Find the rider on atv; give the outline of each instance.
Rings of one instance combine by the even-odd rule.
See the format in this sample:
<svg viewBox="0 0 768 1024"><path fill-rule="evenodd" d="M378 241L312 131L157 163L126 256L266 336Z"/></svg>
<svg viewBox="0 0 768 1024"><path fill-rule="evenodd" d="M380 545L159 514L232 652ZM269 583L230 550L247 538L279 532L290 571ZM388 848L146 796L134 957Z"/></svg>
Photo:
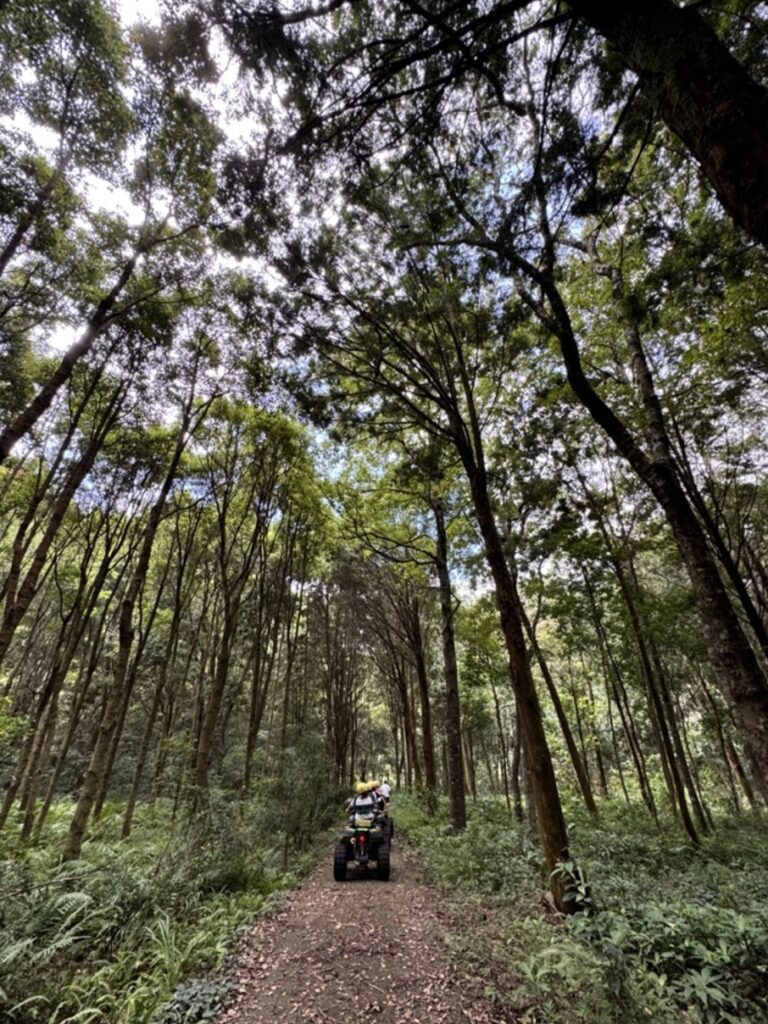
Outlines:
<svg viewBox="0 0 768 1024"><path fill-rule="evenodd" d="M372 825L378 810L378 802L373 791L372 783L360 781L355 785L356 794L350 801L347 807L350 825L355 825L356 819L364 819Z"/></svg>
<svg viewBox="0 0 768 1024"><path fill-rule="evenodd" d="M347 877L347 862L355 862L359 871L366 871L370 861L376 862L376 872L379 879L388 880L390 876L390 842L392 831L391 821L383 814L383 800L375 794L376 783L361 781L355 785L356 794L347 805L348 823L338 839L334 854L334 880L343 882Z"/></svg>
<svg viewBox="0 0 768 1024"><path fill-rule="evenodd" d="M392 823L387 814L387 803L379 791L379 784L378 780L362 781L356 784L356 796L351 799L347 807L348 821L351 826L366 824L379 827L384 834L391 837L393 833Z"/></svg>

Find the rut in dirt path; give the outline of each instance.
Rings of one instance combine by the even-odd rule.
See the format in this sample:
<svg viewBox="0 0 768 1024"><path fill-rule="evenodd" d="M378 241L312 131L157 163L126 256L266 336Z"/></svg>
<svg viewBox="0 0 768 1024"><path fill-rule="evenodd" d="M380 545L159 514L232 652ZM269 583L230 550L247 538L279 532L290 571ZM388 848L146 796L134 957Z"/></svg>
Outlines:
<svg viewBox="0 0 768 1024"><path fill-rule="evenodd" d="M276 914L257 923L244 940L235 971L240 993L234 1004L220 1014L217 1024L284 1024L291 1021L325 1024L345 1024L352 1019L369 1024L501 1024L507 1020L478 994L478 980L459 975L449 960L444 942L445 922L440 915L440 894L421 880L416 857L393 847L391 881L379 882L373 872L363 879L350 867L348 882L333 882L330 853Z"/></svg>

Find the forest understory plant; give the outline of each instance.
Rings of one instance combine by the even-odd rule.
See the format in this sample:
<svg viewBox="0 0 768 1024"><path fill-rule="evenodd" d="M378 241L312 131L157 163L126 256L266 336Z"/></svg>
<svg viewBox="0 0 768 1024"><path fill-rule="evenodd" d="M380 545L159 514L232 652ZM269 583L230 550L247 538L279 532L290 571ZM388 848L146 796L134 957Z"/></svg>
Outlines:
<svg viewBox="0 0 768 1024"><path fill-rule="evenodd" d="M715 835L703 841L700 851L675 841L675 824L666 817L658 830L636 809L601 803L599 827L591 824L583 808L571 803L569 828L579 836L583 867L600 874L600 895L590 911L565 918L555 915L537 891L536 872L541 868L530 840L498 801L483 800L470 805L467 831L458 837L444 834L445 807L433 818L411 801L400 811L400 827L424 859L429 878L441 888L455 918L448 940L456 958L481 978L486 993L503 1009L539 1024L613 1024L657 1020L672 1024L686 1018L696 1024L745 1024L762 1018L768 1009L768 912L748 882L766 870L765 823L760 817L720 821Z"/></svg>
<svg viewBox="0 0 768 1024"><path fill-rule="evenodd" d="M253 799L233 813L223 796L212 799L204 818L173 822L167 802L138 810L131 842L120 844L120 807L108 803L80 861L58 863L58 851L71 808L64 804L53 805L44 840L31 846L5 841L0 847L2 917L0 921L0 1015L15 1024L55 1024L86 1020L125 1024L163 1024L210 1019L210 1013L232 993L229 981L217 972L241 929L256 916L270 911L284 892L294 886L317 861L316 841L338 812L338 800L319 801L305 824L306 832L281 839L273 823L278 814L271 802L278 794ZM30 994L29 971L34 969L35 989Z"/></svg>

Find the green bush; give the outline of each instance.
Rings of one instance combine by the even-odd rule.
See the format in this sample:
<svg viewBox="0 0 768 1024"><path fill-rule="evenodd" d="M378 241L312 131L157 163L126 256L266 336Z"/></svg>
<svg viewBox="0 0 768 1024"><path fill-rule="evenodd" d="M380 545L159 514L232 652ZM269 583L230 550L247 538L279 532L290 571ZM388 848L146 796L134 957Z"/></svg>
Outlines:
<svg viewBox="0 0 768 1024"><path fill-rule="evenodd" d="M192 980L178 987L171 1000L152 1017L152 1024L198 1024L214 1020L219 1011L228 1001L234 993L236 986L231 982L221 979Z"/></svg>
<svg viewBox="0 0 768 1024"><path fill-rule="evenodd" d="M605 805L598 825L575 807L570 829L572 842L596 892L598 913L555 919L541 897L541 867L535 847L499 802L481 801L471 807L467 829L459 835L445 834L445 808L432 820L414 801L398 800L398 824L421 852L431 878L445 889L464 925L452 938L455 953L485 980L487 993L535 1024L637 1024L649 1021L672 1024L747 1024L768 1019L768 906L758 895L768 874L768 838L764 821L748 818L724 821L699 851L682 842L674 821L667 821L658 829L634 807Z"/></svg>
<svg viewBox="0 0 768 1024"><path fill-rule="evenodd" d="M287 865L291 851L302 851L312 847L320 833L338 820L349 794L347 788L341 789L332 782L323 741L309 735L273 758L265 770L256 788L256 811L255 826L259 834L271 836L282 841Z"/></svg>

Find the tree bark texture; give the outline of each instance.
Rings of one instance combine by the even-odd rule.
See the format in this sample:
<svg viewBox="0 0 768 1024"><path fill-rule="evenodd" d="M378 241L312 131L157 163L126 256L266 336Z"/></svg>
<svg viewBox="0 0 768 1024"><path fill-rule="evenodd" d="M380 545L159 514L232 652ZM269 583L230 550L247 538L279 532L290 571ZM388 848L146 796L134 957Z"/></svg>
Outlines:
<svg viewBox="0 0 768 1024"><path fill-rule="evenodd" d="M680 6L667 0L568 0L569 7L608 40L629 68L637 74L641 88L667 126L677 135L697 160L726 211L745 230L764 244L768 244L768 91L747 73L697 11Z"/></svg>

